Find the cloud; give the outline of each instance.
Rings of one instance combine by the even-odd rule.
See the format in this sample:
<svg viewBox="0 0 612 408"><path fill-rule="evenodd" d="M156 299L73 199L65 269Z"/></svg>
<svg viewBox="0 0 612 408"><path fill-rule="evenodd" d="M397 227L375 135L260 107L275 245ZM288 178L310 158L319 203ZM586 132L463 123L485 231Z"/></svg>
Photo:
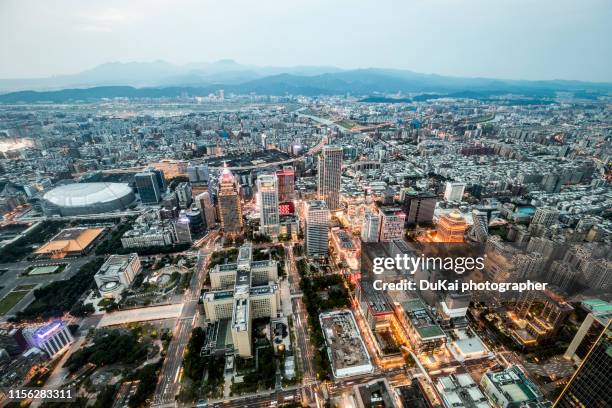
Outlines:
<svg viewBox="0 0 612 408"><path fill-rule="evenodd" d="M107 8L105 9L91 9L86 12L79 12L75 14L75 18L78 22L76 26L77 31L86 32L99 32L106 33L111 32L116 28L137 22L142 18L142 15L132 10L113 8Z"/></svg>
<svg viewBox="0 0 612 408"><path fill-rule="evenodd" d="M103 32L105 33L112 32L111 28L107 26L94 25L88 24L82 24L84 25L79 25L77 26L77 30L83 32Z"/></svg>

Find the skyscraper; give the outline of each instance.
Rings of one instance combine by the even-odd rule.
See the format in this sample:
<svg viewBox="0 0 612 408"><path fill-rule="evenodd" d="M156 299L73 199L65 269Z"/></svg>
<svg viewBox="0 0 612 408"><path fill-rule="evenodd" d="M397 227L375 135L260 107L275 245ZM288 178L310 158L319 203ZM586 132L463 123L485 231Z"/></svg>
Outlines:
<svg viewBox="0 0 612 408"><path fill-rule="evenodd" d="M219 180L218 204L219 216L221 226L225 233L229 235L237 235L241 233L243 225L241 203L240 198L234 178L230 170L224 167Z"/></svg>
<svg viewBox="0 0 612 408"><path fill-rule="evenodd" d="M444 198L447 201L462 201L463 196L466 185L465 183L455 182L447 182L445 187Z"/></svg>
<svg viewBox="0 0 612 408"><path fill-rule="evenodd" d="M178 219L174 223L175 242L180 243L191 243L192 241L191 233L190 228L190 222L185 211L181 209Z"/></svg>
<svg viewBox="0 0 612 408"><path fill-rule="evenodd" d="M612 363L612 332L611 323L609 322L606 328L601 334L555 403L554 408L603 408L612 406Z"/></svg>
<svg viewBox="0 0 612 408"><path fill-rule="evenodd" d="M180 208L185 209L189 208L192 202L192 191L190 183L186 182L183 182L178 184L175 191L178 198Z"/></svg>
<svg viewBox="0 0 612 408"><path fill-rule="evenodd" d="M209 192L204 192L196 196L196 204L201 211L202 217L205 223L207 229L212 229L216 227L216 218L215 209L210 196Z"/></svg>
<svg viewBox="0 0 612 408"><path fill-rule="evenodd" d="M324 147L321 154L318 159L318 196L319 200L324 200L327 204L329 211L337 211L340 207L340 196L341 178L342 160L343 152L341 147L329 145Z"/></svg>
<svg viewBox="0 0 612 408"><path fill-rule="evenodd" d="M295 172L292 166L284 166L282 171L279 171L276 173L278 182L278 199L279 203L282 203L292 201L295 199Z"/></svg>
<svg viewBox="0 0 612 408"><path fill-rule="evenodd" d="M380 226L380 215L369 210L366 210L363 220L361 231L361 238L362 242L378 242L379 238Z"/></svg>
<svg viewBox="0 0 612 408"><path fill-rule="evenodd" d="M429 192L420 192L407 190L409 191L403 191L400 195L400 200L402 209L406 215L406 226L413 226L417 224L431 224L433 219L434 212L438 198L433 194Z"/></svg>
<svg viewBox="0 0 612 408"><path fill-rule="evenodd" d="M156 204L160 202L162 197L162 192L159 185L159 179L157 174L152 171L144 171L136 174L134 178L137 189L143 204Z"/></svg>
<svg viewBox="0 0 612 408"><path fill-rule="evenodd" d="M319 200L312 200L305 203L305 239L306 255L313 257L318 257L327 255L328 251L328 237L330 217L330 212L325 201Z"/></svg>
<svg viewBox="0 0 612 408"><path fill-rule="evenodd" d="M193 194L196 195L208 190L210 178L208 165L206 163L202 164L190 164L187 168L187 173L192 189Z"/></svg>
<svg viewBox="0 0 612 408"><path fill-rule="evenodd" d="M279 210L277 177L273 174L263 174L258 176L257 180L258 196L258 200L260 207L260 233L275 237L279 235Z"/></svg>
<svg viewBox="0 0 612 408"><path fill-rule="evenodd" d="M207 164L202 164L192 165L190 164L187 168L187 173L190 183L194 184L199 183L208 184L209 180L209 169Z"/></svg>

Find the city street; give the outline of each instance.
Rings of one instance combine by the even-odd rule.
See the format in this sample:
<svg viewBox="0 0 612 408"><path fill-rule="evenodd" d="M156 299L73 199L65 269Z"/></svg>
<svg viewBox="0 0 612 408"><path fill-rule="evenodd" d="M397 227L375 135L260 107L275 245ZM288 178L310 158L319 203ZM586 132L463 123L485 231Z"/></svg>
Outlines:
<svg viewBox="0 0 612 408"><path fill-rule="evenodd" d="M193 275L189 289L185 292L183 302L183 308L180 316L177 320L160 375L153 399L152 406L162 406L165 404L174 403L174 399L180 388L179 377L184 350L188 342L192 330L199 322L199 314L197 310L197 306L199 298L199 294L205 278L208 261L210 256L214 251L217 236L217 232L212 232L204 240L198 256L198 261L196 267L196 271Z"/></svg>

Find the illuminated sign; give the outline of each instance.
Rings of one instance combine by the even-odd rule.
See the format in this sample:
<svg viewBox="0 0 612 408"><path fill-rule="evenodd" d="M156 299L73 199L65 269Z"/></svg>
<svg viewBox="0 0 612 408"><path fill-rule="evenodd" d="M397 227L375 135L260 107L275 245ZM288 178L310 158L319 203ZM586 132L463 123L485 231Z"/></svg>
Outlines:
<svg viewBox="0 0 612 408"><path fill-rule="evenodd" d="M279 205L279 211L280 215L287 215L294 214L295 212L295 207L293 203L294 202L284 202Z"/></svg>

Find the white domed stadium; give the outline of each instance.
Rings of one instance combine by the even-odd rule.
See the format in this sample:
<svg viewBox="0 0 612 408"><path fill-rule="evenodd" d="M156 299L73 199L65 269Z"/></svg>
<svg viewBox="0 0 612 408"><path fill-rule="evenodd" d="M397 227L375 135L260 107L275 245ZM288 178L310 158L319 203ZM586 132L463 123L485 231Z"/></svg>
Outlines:
<svg viewBox="0 0 612 408"><path fill-rule="evenodd" d="M43 206L44 210L47 215L55 215L68 216L94 214L116 211L125 209L134 202L135 196L133 191L128 184L119 183L92 182L94 183L76 183L59 186L45 193L43 197Z"/></svg>

